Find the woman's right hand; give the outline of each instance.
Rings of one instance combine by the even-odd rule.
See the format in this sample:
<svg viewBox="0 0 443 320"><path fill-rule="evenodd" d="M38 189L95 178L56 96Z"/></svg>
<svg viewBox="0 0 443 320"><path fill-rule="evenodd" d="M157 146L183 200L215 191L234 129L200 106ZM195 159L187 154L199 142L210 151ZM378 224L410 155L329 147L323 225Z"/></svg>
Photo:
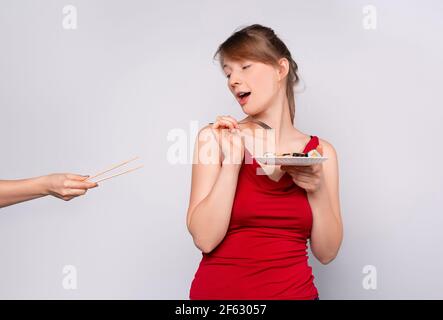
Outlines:
<svg viewBox="0 0 443 320"><path fill-rule="evenodd" d="M88 189L94 188L98 186L98 184L94 182L86 181L89 176L85 176L73 174L65 173L59 174L51 174L43 177L45 182L46 193L66 201L68 201L75 197L83 195L87 192Z"/></svg>
<svg viewBox="0 0 443 320"><path fill-rule="evenodd" d="M236 119L230 116L217 116L216 121L212 125L212 129L220 129L215 131L217 132L219 144L220 144L223 155L222 165L231 164L241 165L243 161L244 157L244 142L242 137L240 133L240 127Z"/></svg>

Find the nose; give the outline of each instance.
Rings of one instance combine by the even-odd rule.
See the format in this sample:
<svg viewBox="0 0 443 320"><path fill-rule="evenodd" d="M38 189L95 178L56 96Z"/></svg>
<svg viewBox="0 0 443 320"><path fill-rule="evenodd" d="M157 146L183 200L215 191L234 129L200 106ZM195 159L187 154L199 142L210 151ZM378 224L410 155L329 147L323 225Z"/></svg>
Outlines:
<svg viewBox="0 0 443 320"><path fill-rule="evenodd" d="M236 72L232 72L230 75L229 80L229 84L232 89L235 89L235 86L241 84L241 79L237 73Z"/></svg>

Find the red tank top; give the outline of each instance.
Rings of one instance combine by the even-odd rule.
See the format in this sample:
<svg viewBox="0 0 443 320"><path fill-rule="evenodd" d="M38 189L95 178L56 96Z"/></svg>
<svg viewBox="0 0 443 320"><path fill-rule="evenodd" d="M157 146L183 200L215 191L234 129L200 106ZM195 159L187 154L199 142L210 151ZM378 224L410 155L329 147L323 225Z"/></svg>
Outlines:
<svg viewBox="0 0 443 320"><path fill-rule="evenodd" d="M257 170L262 168L245 148L245 159L240 170L228 230L222 242L208 254L202 253L202 259L193 279L189 295L190 299L212 299L216 300L237 299L265 300L272 299L315 299L318 295L311 268L308 264L307 241L310 237L312 225L312 213L305 190L294 183L290 175L286 172L278 181L274 181L264 174L257 174ZM316 148L319 143L318 136L313 135L303 151L304 153Z"/></svg>

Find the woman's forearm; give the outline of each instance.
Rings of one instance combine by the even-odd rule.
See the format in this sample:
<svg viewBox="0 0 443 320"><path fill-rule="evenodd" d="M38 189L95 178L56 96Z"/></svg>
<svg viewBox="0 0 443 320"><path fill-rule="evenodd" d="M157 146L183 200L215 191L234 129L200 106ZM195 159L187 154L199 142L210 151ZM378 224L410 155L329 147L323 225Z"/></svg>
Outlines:
<svg viewBox="0 0 443 320"><path fill-rule="evenodd" d="M45 177L43 176L34 178L18 180L0 180L0 208L25 201L34 199L48 195L48 191L46 186Z"/></svg>
<svg viewBox="0 0 443 320"><path fill-rule="evenodd" d="M311 239L310 243L312 252L321 263L326 264L332 261L336 256L340 247L342 239L342 226L330 203L326 189L322 188L317 193L308 194L309 201L313 215L313 226L311 232Z"/></svg>
<svg viewBox="0 0 443 320"><path fill-rule="evenodd" d="M222 166L216 181L211 191L206 198L199 203L195 208L192 214L188 229L193 237L194 242L199 249L206 253L212 251L224 238L228 229L231 216L231 212L237 185L238 176L240 165L231 164Z"/></svg>

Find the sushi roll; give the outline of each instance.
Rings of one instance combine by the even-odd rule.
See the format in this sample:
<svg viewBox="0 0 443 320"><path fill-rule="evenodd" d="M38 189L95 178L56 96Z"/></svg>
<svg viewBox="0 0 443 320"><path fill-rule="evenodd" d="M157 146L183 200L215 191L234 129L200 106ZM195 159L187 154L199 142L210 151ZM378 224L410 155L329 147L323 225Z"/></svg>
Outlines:
<svg viewBox="0 0 443 320"><path fill-rule="evenodd" d="M315 149L312 150L307 153L308 157L322 157L322 155Z"/></svg>
<svg viewBox="0 0 443 320"><path fill-rule="evenodd" d="M283 157L292 157L292 154L290 153L284 153L279 156Z"/></svg>

